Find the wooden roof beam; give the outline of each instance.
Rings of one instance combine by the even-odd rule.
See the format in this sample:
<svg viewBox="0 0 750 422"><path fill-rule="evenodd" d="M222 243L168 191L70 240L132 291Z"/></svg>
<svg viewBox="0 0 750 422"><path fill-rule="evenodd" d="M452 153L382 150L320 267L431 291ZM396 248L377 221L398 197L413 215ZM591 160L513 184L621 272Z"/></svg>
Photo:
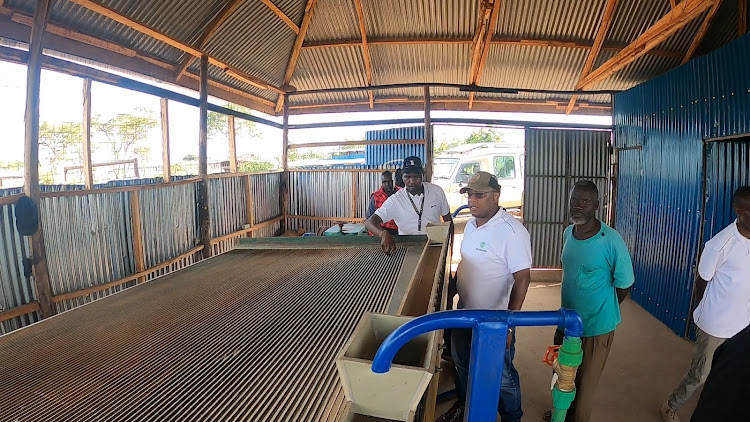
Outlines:
<svg viewBox="0 0 750 422"><path fill-rule="evenodd" d="M576 89L585 89L593 86L606 79L664 41L715 4L715 0L684 0L649 28L634 41L612 58L591 73L576 85Z"/></svg>
<svg viewBox="0 0 750 422"><path fill-rule="evenodd" d="M307 0L307 2L302 22L294 44L292 49L284 77L284 85L288 85L293 76L299 57L306 34L309 28L316 4L317 4L317 0ZM280 94L277 101L275 109L277 113L282 110L284 101L284 95Z"/></svg>
<svg viewBox="0 0 750 422"><path fill-rule="evenodd" d="M604 40L612 22L615 8L617 4L617 0L607 0L603 14L595 38L592 48L589 52L585 63L578 81L578 85L590 73L601 50ZM578 97L577 95L573 95L570 100L566 109L566 114L570 114L573 110Z"/></svg>
<svg viewBox="0 0 750 422"><path fill-rule="evenodd" d="M200 57L203 53L202 51L160 32L149 26L134 20L110 8L92 0L68 0L135 30L167 44L195 57ZM209 63L220 68L229 75L244 82L261 89L274 91L278 93L282 92L279 88L259 78L246 74L215 58L209 57Z"/></svg>
<svg viewBox="0 0 750 422"><path fill-rule="evenodd" d="M488 54L499 15L499 9L501 4L501 0L481 0L480 14L478 26L473 42L472 49L472 59L469 84L474 85L479 82ZM471 109L474 101L475 93L471 92L469 99L469 109Z"/></svg>
<svg viewBox="0 0 750 422"><path fill-rule="evenodd" d="M240 4L242 0L230 0L219 12L208 25L207 30L203 33L195 44L196 49L199 50L203 49L208 42L216 33L221 26L226 20L237 8ZM188 55L183 61L179 67L178 72L175 79L179 79L185 72L196 57L192 55Z"/></svg>
<svg viewBox="0 0 750 422"><path fill-rule="evenodd" d="M364 14L361 0L354 0L355 5L358 17L359 26L361 35L361 43L366 74L367 85L372 85L373 81L371 63L368 45L365 25L364 18ZM374 95L372 90L368 90L368 95L371 109L374 108Z"/></svg>
<svg viewBox="0 0 750 422"><path fill-rule="evenodd" d="M490 42L491 45L537 46L544 47L568 48L581 49L591 49L593 45L589 43L570 41L543 39L511 39L493 38ZM457 38L453 39L437 38L420 38L412 39L390 38L368 38L368 46L383 45L406 45L415 44L432 45L471 44L473 39L465 39ZM356 47L361 46L361 40L342 40L338 41L329 41L309 43L303 45L302 49L311 49L345 47ZM662 50L653 49L646 54L681 59L684 53ZM607 51L620 52L626 45L610 45L601 46L601 51Z"/></svg>
<svg viewBox="0 0 750 422"><path fill-rule="evenodd" d="M281 20L293 31L298 35L300 31L300 28L270 0L260 0L264 4Z"/></svg>
<svg viewBox="0 0 750 422"><path fill-rule="evenodd" d="M705 36L721 4L721 0L716 0L715 4L710 10L704 19L689 48L688 51L682 60L680 64L684 64L693 58L694 55Z"/></svg>
<svg viewBox="0 0 750 422"><path fill-rule="evenodd" d="M748 9L747 0L738 0L738 37L740 37L747 33L747 27Z"/></svg>

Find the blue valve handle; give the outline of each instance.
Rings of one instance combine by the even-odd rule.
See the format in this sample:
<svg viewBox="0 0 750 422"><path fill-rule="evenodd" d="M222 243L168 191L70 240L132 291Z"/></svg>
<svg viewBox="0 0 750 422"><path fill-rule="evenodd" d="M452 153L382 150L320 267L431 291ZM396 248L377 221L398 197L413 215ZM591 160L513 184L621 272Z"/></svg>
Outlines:
<svg viewBox="0 0 750 422"><path fill-rule="evenodd" d="M453 218L457 217L460 212L465 209L467 209L470 207L467 205L461 205L460 207L456 209L452 215Z"/></svg>
<svg viewBox="0 0 750 422"><path fill-rule="evenodd" d="M467 328L473 329L466 409L466 421L471 422L495 421L497 412L497 405L500 394L506 341L509 327L524 326L555 326L562 327L567 337L580 337L584 331L581 318L575 311L564 309L556 311L509 311L465 309L436 312L416 318L399 327L386 338L377 351L372 364L372 371L376 373L384 373L388 371L397 352L412 339L424 333L442 329Z"/></svg>

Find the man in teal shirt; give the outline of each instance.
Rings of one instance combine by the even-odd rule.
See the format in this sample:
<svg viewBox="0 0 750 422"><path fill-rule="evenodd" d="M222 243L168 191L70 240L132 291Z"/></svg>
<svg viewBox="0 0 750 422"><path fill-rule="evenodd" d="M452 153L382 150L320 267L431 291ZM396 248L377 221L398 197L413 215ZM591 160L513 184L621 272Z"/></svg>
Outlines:
<svg viewBox="0 0 750 422"><path fill-rule="evenodd" d="M571 191L568 211L573 225L566 228L563 237L563 249L561 258L563 271L561 294L562 307L576 310L583 319L584 330L582 339L583 361L576 375L576 396L568 413L567 421L578 422L589 422L593 408L595 391L613 342L614 332L621 320L619 304L626 298L634 281L633 265L627 248L620 234L597 219L595 215L599 207L598 190L593 182L586 180L576 183ZM563 333L558 331L555 336L555 344L562 344Z"/></svg>

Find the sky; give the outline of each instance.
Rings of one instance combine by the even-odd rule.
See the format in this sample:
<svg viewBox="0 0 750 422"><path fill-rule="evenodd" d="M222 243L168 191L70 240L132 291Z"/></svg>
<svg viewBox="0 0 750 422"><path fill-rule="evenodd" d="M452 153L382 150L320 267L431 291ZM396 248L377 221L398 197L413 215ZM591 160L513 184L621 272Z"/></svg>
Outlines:
<svg viewBox="0 0 750 422"><path fill-rule="evenodd" d="M24 120L26 69L24 65L0 61L0 127L2 127L0 161L23 161ZM44 70L41 79L40 122L59 124L65 122L81 122L83 111L82 94L83 82L81 78ZM135 107L144 107L151 110L158 122L160 105L158 97L100 83L92 82L92 115L99 115L105 120L121 113L132 113ZM170 156L173 164L188 155L198 155L198 108L169 101ZM611 124L610 118L598 116L570 116L551 114L468 112L439 110L431 112L433 117L462 117L551 122ZM260 138L251 138L238 134L237 144L238 156L255 155L269 162L281 156L282 130L256 123ZM323 142L364 139L366 131L394 127L393 125L290 130L290 143ZM403 118L423 118L423 112L380 112L336 113L312 115L290 116L290 123L302 123ZM145 167L161 165L161 130L158 124L150 133L143 145L150 148L149 162L140 164ZM438 125L434 130L435 142L468 136L476 127ZM228 140L220 135L208 140L209 162L227 160L229 156ZM523 130L505 128L501 129L507 142L523 144ZM161 84L159 86L197 98L197 93L176 86ZM108 160L102 148L93 157L94 162ZM94 132L91 139L94 146L102 141L102 136ZM276 121L280 118L253 111L252 114ZM226 102L215 98L209 98L210 102L221 105ZM335 148L318 148L324 153ZM152 80L142 81L153 84ZM125 75L134 79L133 75Z"/></svg>

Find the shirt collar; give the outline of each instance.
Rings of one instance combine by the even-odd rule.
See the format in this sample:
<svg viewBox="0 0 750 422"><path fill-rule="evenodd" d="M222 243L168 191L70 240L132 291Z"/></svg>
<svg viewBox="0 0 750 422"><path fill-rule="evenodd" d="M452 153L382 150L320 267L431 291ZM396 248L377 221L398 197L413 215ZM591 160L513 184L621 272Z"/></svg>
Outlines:
<svg viewBox="0 0 750 422"><path fill-rule="evenodd" d="M468 224L472 224L475 228L480 229L484 227L493 227L500 223L501 220L505 218L508 214L501 206L496 213L489 221L480 227L477 227L476 221L476 217L472 217Z"/></svg>
<svg viewBox="0 0 750 422"><path fill-rule="evenodd" d="M738 227L737 228L738 222L737 218L731 225L733 234L737 237L739 241L744 243L748 245L750 245L750 239L747 238L740 233Z"/></svg>

